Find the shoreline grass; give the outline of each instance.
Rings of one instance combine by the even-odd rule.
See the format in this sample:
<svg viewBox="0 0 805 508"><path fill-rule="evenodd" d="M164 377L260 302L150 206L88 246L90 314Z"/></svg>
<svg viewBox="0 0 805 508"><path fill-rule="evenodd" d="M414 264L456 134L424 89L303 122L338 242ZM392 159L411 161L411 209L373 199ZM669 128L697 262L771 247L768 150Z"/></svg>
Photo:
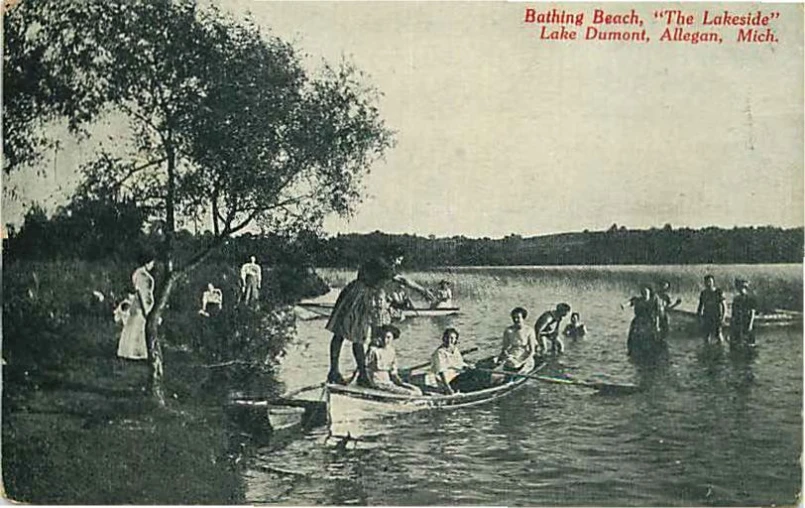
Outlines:
<svg viewBox="0 0 805 508"><path fill-rule="evenodd" d="M273 363L294 336L293 315L280 300L267 293L260 309L235 307L236 297L225 301L225 310L213 319L200 317L196 287L203 288L211 274L219 273L234 286L238 281L221 266L208 266L176 292L162 327L165 361L165 391L170 401L166 409L156 407L143 390L148 371L146 362L122 360L115 356L121 328L112 321L113 299L100 302L92 297L92 290L122 296L128 288L125 273L131 271L113 263L19 262L3 268L3 387L2 464L4 495L11 501L40 504L231 504L243 503L244 489L237 465L248 451L247 438L230 420L224 406L230 391L249 391L267 396L281 389L273 376ZM225 368L212 368L208 365L242 357L248 360Z"/></svg>

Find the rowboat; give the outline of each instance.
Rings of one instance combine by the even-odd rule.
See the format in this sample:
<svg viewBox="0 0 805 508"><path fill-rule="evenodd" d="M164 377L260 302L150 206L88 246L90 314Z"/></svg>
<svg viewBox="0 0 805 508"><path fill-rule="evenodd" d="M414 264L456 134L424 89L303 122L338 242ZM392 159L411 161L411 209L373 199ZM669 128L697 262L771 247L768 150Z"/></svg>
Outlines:
<svg viewBox="0 0 805 508"><path fill-rule="evenodd" d="M310 302L302 301L297 304L298 309L297 316L303 319L327 318L333 310L334 303L326 302ZM438 307L436 308L422 308L402 309L396 312L403 319L418 317L432 317L447 316L459 314L461 308L457 307Z"/></svg>
<svg viewBox="0 0 805 508"><path fill-rule="evenodd" d="M404 395L381 390L350 385L326 384L326 394L330 423L348 422L381 416L390 416L425 410L453 409L474 406L490 402L510 394L523 386L529 379L520 375L500 384L474 391L449 395L437 393L427 393L423 395ZM521 374L534 375L546 366L542 361Z"/></svg>
<svg viewBox="0 0 805 508"><path fill-rule="evenodd" d="M754 325L757 327L772 327L801 325L803 321L803 316L801 312L777 309L771 312L756 314ZM698 315L692 311L675 308L668 311L670 316L682 319L684 324L691 325L698 323ZM729 325L730 319L728 315L725 322Z"/></svg>

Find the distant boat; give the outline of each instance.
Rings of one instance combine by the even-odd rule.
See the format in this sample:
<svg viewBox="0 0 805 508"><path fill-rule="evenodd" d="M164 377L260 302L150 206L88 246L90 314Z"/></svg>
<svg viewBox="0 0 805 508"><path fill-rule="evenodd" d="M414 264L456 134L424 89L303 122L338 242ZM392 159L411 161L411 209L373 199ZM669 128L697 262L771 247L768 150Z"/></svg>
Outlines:
<svg viewBox="0 0 805 508"><path fill-rule="evenodd" d="M757 314L754 323L755 326L764 328L768 327L801 325L803 321L803 316L802 312L780 309L776 309L771 312ZM668 311L671 318L683 318L685 323L692 324L698 321L698 317L696 313L692 311L674 308ZM725 322L729 325L730 319L728 315Z"/></svg>

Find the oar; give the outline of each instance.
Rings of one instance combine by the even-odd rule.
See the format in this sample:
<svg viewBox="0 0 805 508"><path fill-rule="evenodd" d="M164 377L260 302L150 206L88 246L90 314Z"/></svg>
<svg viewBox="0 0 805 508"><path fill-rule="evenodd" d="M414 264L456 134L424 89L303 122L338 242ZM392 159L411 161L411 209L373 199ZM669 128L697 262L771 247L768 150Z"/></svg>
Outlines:
<svg viewBox="0 0 805 508"><path fill-rule="evenodd" d="M619 384L563 378L532 374L525 374L487 369L476 368L469 370L474 370L482 372L532 379L549 383L578 386L595 389L602 393L634 393L641 390L639 386L632 384Z"/></svg>
<svg viewBox="0 0 805 508"><path fill-rule="evenodd" d="M428 367L432 362L428 361L414 366L402 369L401 370L407 373L426 367ZM465 350L461 350L460 352L462 355L467 355L475 352L479 350L479 347L476 346Z"/></svg>

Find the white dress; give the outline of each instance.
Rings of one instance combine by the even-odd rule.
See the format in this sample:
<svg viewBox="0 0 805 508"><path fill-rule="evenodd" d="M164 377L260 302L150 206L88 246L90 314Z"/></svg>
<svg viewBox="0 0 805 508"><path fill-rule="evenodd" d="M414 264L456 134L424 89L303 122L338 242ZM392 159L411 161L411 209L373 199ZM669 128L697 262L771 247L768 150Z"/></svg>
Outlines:
<svg viewBox="0 0 805 508"><path fill-rule="evenodd" d="M147 314L153 308L154 302L154 280L145 267L139 267L132 275L132 281L136 292L129 311L129 315L125 322L120 338L117 353L117 357L138 360L147 358L147 351L145 327Z"/></svg>

